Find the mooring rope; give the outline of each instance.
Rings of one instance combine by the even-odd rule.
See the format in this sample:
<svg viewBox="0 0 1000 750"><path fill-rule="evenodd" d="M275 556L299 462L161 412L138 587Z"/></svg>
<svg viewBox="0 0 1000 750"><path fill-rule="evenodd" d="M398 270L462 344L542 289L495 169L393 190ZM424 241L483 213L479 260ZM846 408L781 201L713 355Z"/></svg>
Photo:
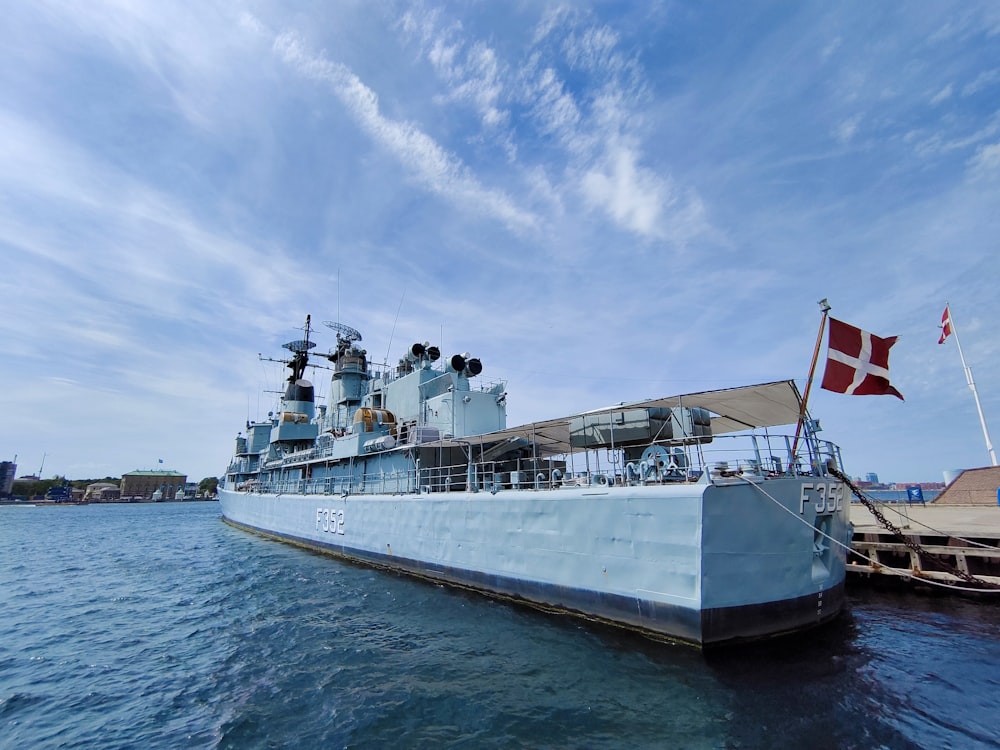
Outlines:
<svg viewBox="0 0 1000 750"><path fill-rule="evenodd" d="M978 584L988 588L995 588L1000 589L997 585L980 579L972 575L938 559L925 549L917 542L903 534L902 530L897 527L886 519L872 499L867 497L851 480L834 466L829 466L828 469L831 474L844 482L879 522L905 545L918 554L918 560L922 553L930 561L947 572L970 583Z"/></svg>
<svg viewBox="0 0 1000 750"><path fill-rule="evenodd" d="M893 507L894 504L876 501L874 498L868 498L882 509L886 509L890 510L909 523L915 524L938 535L949 537L965 543L971 546L1000 552L1000 546L992 545L959 536L952 533L943 531L924 523Z"/></svg>
<svg viewBox="0 0 1000 750"><path fill-rule="evenodd" d="M891 570L893 575L955 591L975 593L1000 593L1000 587L990 582L975 578L972 580L987 588L973 588L960 586L915 575L913 573L894 568L888 568L877 561L855 550L849 545L820 530L806 519L795 513L775 498L757 483L740 476L741 479L759 491L780 509L821 536L858 557L868 562L875 567Z"/></svg>

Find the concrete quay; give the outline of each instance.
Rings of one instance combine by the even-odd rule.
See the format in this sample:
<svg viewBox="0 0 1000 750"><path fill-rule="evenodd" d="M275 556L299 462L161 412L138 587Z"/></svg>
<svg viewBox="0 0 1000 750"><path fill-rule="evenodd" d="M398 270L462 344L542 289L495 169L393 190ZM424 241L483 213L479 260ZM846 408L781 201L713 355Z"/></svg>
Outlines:
<svg viewBox="0 0 1000 750"><path fill-rule="evenodd" d="M851 552L848 557L848 572L856 577L893 577L899 581L940 588L945 592L949 586L962 590L991 589L990 583L1000 587L1000 505L877 504L884 517L901 530L906 538L919 548L919 552L900 540L881 525L864 504L853 502L850 509L850 516L855 528ZM951 571L948 567L973 576L988 585L980 586Z"/></svg>

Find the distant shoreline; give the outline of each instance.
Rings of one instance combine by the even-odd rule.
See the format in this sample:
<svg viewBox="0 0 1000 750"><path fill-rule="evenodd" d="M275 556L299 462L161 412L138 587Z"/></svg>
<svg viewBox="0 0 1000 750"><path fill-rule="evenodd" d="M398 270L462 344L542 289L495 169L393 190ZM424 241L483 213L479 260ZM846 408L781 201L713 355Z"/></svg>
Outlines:
<svg viewBox="0 0 1000 750"><path fill-rule="evenodd" d="M214 496L207 498L193 498L182 500L162 500L158 501L146 500L80 501L54 501L23 499L0 499L0 506L20 506L29 507L52 506L110 505L143 505L186 504L218 501Z"/></svg>

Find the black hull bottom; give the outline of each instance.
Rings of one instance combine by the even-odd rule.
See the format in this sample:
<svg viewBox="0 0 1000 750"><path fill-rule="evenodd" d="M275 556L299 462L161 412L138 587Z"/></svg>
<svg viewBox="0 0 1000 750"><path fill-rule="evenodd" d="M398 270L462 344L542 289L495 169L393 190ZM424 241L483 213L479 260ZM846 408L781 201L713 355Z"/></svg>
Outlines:
<svg viewBox="0 0 1000 750"><path fill-rule="evenodd" d="M678 641L705 648L758 641L812 628L834 619L842 610L845 598L843 581L824 591L786 600L703 610L699 611L665 603L606 593L518 579L437 565L415 560L323 543L254 527L223 517L224 521L234 527L350 561L405 574L437 583L443 583L548 612L570 615L591 621L634 631L658 640Z"/></svg>

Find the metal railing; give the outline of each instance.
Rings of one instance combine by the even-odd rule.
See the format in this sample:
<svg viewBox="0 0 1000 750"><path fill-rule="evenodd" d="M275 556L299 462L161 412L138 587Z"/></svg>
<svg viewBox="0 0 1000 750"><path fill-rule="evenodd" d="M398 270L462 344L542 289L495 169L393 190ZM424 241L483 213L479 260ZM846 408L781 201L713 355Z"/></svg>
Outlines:
<svg viewBox="0 0 1000 750"><path fill-rule="evenodd" d="M557 460L525 459L521 462L487 461L428 467L392 468L363 473L354 471L364 462L351 463L344 475L264 481L254 477L236 485L236 489L274 494L331 495L441 493L460 491L493 492L516 489L529 490L550 490L575 486L612 486L691 483L701 481L724 483L737 478L765 479L792 476L829 476L828 466L841 467L839 449L831 443L814 439L798 442L802 455L791 456L792 436L747 434L714 437L710 443L692 444L681 441L663 441L645 451L643 460L624 461L621 451L595 450L568 455Z"/></svg>

